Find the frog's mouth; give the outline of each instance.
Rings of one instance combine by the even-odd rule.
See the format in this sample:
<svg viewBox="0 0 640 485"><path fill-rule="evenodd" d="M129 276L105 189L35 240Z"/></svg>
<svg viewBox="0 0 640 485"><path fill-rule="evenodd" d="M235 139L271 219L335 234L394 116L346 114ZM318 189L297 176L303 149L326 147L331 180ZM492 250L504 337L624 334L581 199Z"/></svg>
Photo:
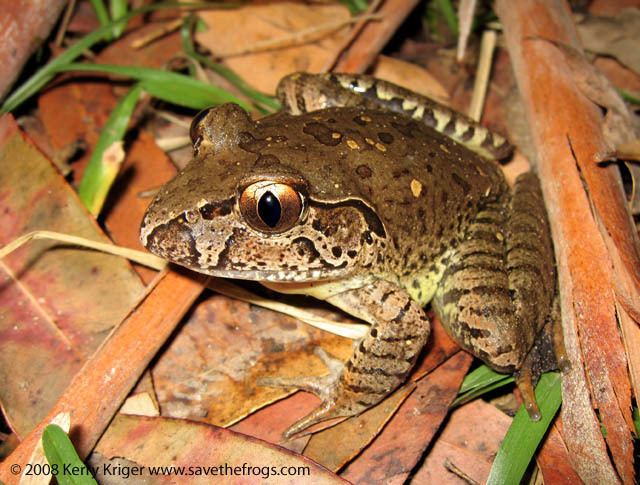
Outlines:
<svg viewBox="0 0 640 485"><path fill-rule="evenodd" d="M198 272L218 277L258 281L287 282L301 282L340 279L348 275L353 270L346 260L338 263L322 257L311 239L301 236L292 239L284 238L280 241L273 237L260 240L247 237L245 228L234 228L229 230L226 238L219 242L219 246L214 248L211 240L207 240L187 226L182 219L176 218L144 232L142 242L151 252L169 261ZM357 260L357 253L350 253L349 258Z"/></svg>

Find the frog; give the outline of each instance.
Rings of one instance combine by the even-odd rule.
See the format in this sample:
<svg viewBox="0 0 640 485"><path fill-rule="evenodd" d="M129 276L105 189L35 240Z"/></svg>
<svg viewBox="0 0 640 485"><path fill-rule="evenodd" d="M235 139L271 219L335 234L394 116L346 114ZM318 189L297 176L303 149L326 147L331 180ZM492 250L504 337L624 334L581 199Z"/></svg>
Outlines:
<svg viewBox="0 0 640 485"><path fill-rule="evenodd" d="M273 291L313 296L371 325L366 335L355 343L352 356L345 364L324 352L318 352L329 370L328 375L266 379L263 384L303 389L320 396L321 405L287 429L288 438L329 419L356 416L377 404L405 383L429 338L431 323L424 306L430 304L450 336L463 348L499 372L514 374L530 417L540 419L532 385L542 371L555 368L563 354L553 309L557 300L554 254L544 202L537 176L532 171L521 175L510 188L497 161L513 149L506 139L449 108L394 84L365 75L296 73L283 78L276 91L284 109L255 121L236 104L224 104L201 111L192 121L193 158L177 176L161 188L144 215L140 232L141 243L155 254L194 271L218 277L258 281Z"/></svg>

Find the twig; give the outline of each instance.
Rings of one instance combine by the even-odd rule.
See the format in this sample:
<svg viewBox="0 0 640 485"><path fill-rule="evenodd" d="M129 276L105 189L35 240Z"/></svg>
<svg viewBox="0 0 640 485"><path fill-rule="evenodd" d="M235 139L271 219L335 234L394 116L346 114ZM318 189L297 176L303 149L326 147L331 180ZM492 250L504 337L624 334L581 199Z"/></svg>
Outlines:
<svg viewBox="0 0 640 485"><path fill-rule="evenodd" d="M470 34L476 8L477 0L461 0L458 9L458 17L459 25L458 29L459 33L457 47L457 53L456 57L458 62L462 62L464 58L469 36Z"/></svg>
<svg viewBox="0 0 640 485"><path fill-rule="evenodd" d="M336 56L333 58L323 67L322 72L328 72L335 66L343 52L352 44L367 24L369 20L365 17L362 17L353 27L349 35L338 49L336 49ZM368 7L364 15L372 15L377 11L383 0L374 0Z"/></svg>
<svg viewBox="0 0 640 485"><path fill-rule="evenodd" d="M159 27L146 35L139 38L131 42L130 46L134 49L139 49L168 34L180 28L183 22L183 18L178 18Z"/></svg>
<svg viewBox="0 0 640 485"><path fill-rule="evenodd" d="M377 13L382 16L382 20L375 23L367 23L335 64L332 70L340 72L351 72L362 73L372 64L379 53L400 25L418 3L418 0L386 0L381 6Z"/></svg>
<svg viewBox="0 0 640 485"><path fill-rule="evenodd" d="M291 33L279 38L266 40L266 41L256 43L252 46L234 51L223 53L215 53L219 58L227 58L275 49L280 49L311 42L317 40L350 24L356 23L362 19L371 20L380 20L381 16L374 14L372 15L362 15L342 21L325 23L314 27Z"/></svg>
<svg viewBox="0 0 640 485"><path fill-rule="evenodd" d="M77 0L69 0L65 11L58 31L56 35L55 41L55 45L59 47L61 46L69 23L73 14Z"/></svg>
<svg viewBox="0 0 640 485"><path fill-rule="evenodd" d="M492 64L493 55L496 44L496 32L492 30L486 30L483 34L481 43L480 56L475 79L474 88L468 114L470 118L479 121L481 117L489 81Z"/></svg>

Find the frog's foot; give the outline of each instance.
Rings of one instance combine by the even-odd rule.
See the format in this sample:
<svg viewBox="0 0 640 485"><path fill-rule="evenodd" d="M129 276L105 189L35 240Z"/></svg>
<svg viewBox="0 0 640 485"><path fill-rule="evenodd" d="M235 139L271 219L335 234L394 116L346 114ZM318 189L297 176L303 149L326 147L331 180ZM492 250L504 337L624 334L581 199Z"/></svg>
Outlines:
<svg viewBox="0 0 640 485"><path fill-rule="evenodd" d="M292 425L283 434L284 438L288 438L320 422L335 418L352 416L363 411L366 407L355 405L351 402L346 393L340 391L340 377L344 368L343 362L327 353L322 347L317 347L314 352L322 361L329 370L329 375L314 377L275 378L261 378L258 385L285 388L295 388L313 393L323 401L315 410Z"/></svg>

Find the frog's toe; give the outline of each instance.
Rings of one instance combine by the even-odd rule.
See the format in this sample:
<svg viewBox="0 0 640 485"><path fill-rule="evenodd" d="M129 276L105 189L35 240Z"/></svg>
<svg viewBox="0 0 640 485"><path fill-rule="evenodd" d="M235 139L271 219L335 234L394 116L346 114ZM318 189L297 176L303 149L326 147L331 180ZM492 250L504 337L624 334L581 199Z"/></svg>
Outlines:
<svg viewBox="0 0 640 485"><path fill-rule="evenodd" d="M314 354L320 358L329 371L329 375L311 377L307 376L291 377L264 377L258 380L258 385L262 386L284 388L294 388L312 393L320 397L323 401L327 401L331 392L339 378L342 372L344 365L342 361L332 356L319 346L314 349Z"/></svg>
<svg viewBox="0 0 640 485"><path fill-rule="evenodd" d="M263 377L258 380L258 385L266 387L275 387L289 389L293 388L309 392L315 394L323 400L326 400L337 379L336 375L329 374L325 376L315 377L302 376L298 377Z"/></svg>
<svg viewBox="0 0 640 485"><path fill-rule="evenodd" d="M541 418L541 414L536 399L535 395L531 370L527 367L523 367L515 374L516 383L522 396L524 406L532 421L539 421Z"/></svg>

